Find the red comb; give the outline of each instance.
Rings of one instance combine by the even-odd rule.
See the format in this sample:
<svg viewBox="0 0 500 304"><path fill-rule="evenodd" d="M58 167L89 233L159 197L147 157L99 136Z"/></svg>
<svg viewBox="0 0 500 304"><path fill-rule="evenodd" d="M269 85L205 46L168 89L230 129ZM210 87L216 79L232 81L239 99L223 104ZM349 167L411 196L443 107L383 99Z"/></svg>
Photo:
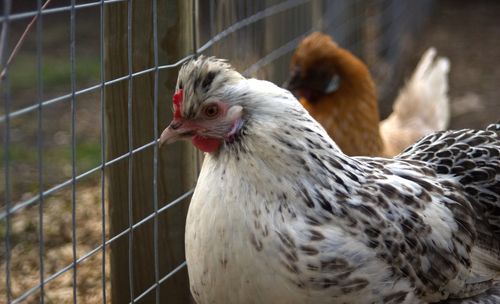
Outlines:
<svg viewBox="0 0 500 304"><path fill-rule="evenodd" d="M181 107L183 100L183 89L179 89L173 96L174 114L174 118L178 119L181 118Z"/></svg>

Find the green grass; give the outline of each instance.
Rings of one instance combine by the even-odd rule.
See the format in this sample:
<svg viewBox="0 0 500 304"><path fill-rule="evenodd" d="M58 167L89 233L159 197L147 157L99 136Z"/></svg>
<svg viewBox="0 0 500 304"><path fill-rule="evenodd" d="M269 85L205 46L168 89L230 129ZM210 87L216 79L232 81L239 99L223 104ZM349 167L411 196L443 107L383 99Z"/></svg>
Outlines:
<svg viewBox="0 0 500 304"><path fill-rule="evenodd" d="M87 142L76 144L76 162L78 170L81 173L91 169L99 165L101 161L101 151L99 143ZM56 146L45 149L42 156L45 163L49 163L54 166L58 166L72 163L71 162L71 149L67 146ZM37 156L36 149L25 147L27 146L18 144L10 146L10 161L13 163L24 163L33 166L37 166ZM0 150L0 156L3 160L4 150Z"/></svg>
<svg viewBox="0 0 500 304"><path fill-rule="evenodd" d="M71 67L69 57L63 57L46 54L43 59L42 75L44 88L54 88L70 85L71 77L70 73ZM21 54L15 58L10 70L11 90L17 91L36 88L38 83L36 62L34 57ZM100 77L100 70L98 58L90 56L79 56L75 61L76 79L78 83L98 82Z"/></svg>
<svg viewBox="0 0 500 304"><path fill-rule="evenodd" d="M36 148L18 144L10 146L10 166L12 174L16 176L12 183L11 192L11 196L15 201L20 200L24 193L37 193L39 186L37 176L38 172L38 168ZM44 182L44 187L51 187L68 179L71 178L71 149L67 146L56 146L47 148L43 152L43 158L44 166L43 170ZM96 143L89 142L76 145L76 174L78 175L99 166L101 162L101 154L100 145ZM100 174L94 174L89 178L92 180ZM78 184L85 183L90 180L86 178ZM3 196L4 189L0 189L0 197ZM4 150L2 148L0 155L3 159ZM3 232L3 228L5 227L0 227L0 237ZM0 173L3 172L3 166L0 166Z"/></svg>
<svg viewBox="0 0 500 304"><path fill-rule="evenodd" d="M82 171L86 171L91 169L97 166L101 163L101 149L99 144L91 143L83 143L77 145L77 149L76 158L78 168Z"/></svg>

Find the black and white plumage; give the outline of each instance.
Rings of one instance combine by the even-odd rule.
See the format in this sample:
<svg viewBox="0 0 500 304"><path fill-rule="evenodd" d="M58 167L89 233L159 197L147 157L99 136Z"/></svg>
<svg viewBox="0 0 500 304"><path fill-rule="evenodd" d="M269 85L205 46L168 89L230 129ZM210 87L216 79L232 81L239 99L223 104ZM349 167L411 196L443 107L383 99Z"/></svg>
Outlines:
<svg viewBox="0 0 500 304"><path fill-rule="evenodd" d="M291 93L265 81L244 78L221 59L201 57L184 65L179 74L174 120L161 136L161 142L170 142L180 138L192 138L194 145L207 152L189 210L186 229L186 253L192 293L198 303L427 303L443 301L447 303L491 303L499 289L493 285L500 279L500 135L498 129L448 131L429 135L393 159L358 157L348 157L340 151L324 130L303 108ZM475 302L460 302L471 297Z"/></svg>
<svg viewBox="0 0 500 304"><path fill-rule="evenodd" d="M496 304L500 303L500 284L496 284L496 285L490 288L482 293L478 295L463 299L454 299L446 300L439 303L444 304Z"/></svg>

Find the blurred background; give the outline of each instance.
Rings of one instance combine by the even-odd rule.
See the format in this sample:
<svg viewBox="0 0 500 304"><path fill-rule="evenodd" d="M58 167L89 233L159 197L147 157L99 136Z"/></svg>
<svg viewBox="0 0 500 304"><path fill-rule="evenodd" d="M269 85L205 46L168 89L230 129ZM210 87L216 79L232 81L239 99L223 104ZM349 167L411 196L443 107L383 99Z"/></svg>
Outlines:
<svg viewBox="0 0 500 304"><path fill-rule="evenodd" d="M392 102L427 47L434 46L440 55L450 58L449 93L452 113L450 128L481 128L500 119L500 69L495 68L500 61L500 2L495 0L301 0L230 0L208 1L158 0L50 0L15 1L3 0L1 6L0 60L2 65L0 120L1 158L0 173L0 303L142 302L147 303L186 303L190 301L183 247L184 219L202 156L183 143L159 151L155 140L171 118L171 98L178 68L193 55L203 54L226 58L245 75L269 80L281 85L287 77L290 57L298 43L309 33L318 30L331 34L340 46L348 49L367 63L377 85L382 119L392 111Z"/></svg>

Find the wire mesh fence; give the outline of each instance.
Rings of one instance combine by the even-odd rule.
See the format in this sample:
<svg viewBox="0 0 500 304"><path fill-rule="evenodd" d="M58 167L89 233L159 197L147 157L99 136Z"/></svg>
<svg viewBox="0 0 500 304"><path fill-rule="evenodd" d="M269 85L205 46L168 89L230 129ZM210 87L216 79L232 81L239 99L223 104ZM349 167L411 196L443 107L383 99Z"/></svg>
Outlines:
<svg viewBox="0 0 500 304"><path fill-rule="evenodd" d="M170 99L178 67L197 54L213 55L228 59L241 72L281 84L287 76L290 57L300 40L313 31L320 30L332 35L340 45L350 50L368 63L382 95L393 90L401 57L430 12L432 1L364 0L240 0L236 1L130 0L55 0L19 1L3 0L0 21L2 28L0 43L2 107L0 111L0 123L2 142L0 229L0 294L4 303L37 302L167 302L186 303L190 301L183 247L184 218L202 158L188 146L182 143L162 151L157 148L158 133L170 119Z"/></svg>

